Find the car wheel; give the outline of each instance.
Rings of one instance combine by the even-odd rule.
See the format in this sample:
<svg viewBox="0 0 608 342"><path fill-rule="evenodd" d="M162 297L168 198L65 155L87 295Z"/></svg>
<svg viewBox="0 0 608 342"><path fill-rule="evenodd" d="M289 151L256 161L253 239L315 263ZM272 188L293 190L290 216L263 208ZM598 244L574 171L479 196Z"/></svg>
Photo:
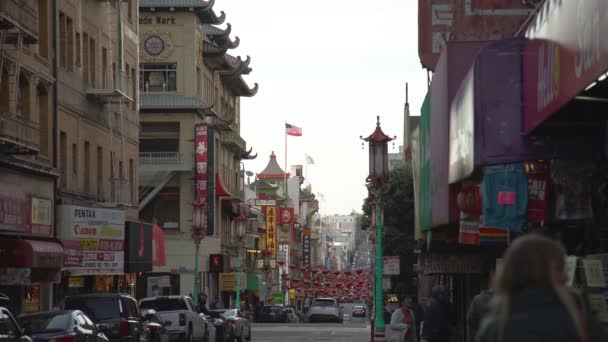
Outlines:
<svg viewBox="0 0 608 342"><path fill-rule="evenodd" d="M251 341L251 329L249 326L248 330L248 334L245 338L246 341Z"/></svg>

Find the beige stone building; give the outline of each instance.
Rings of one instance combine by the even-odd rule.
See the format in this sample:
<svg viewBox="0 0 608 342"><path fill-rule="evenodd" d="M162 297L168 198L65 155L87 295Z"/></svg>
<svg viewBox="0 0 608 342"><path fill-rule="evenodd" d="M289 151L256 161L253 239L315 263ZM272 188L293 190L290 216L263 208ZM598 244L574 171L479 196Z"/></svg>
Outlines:
<svg viewBox="0 0 608 342"><path fill-rule="evenodd" d="M221 296L219 285L220 274L236 265L235 209L243 198L243 177L240 166L241 159L250 158L245 142L240 135L240 96L254 96L258 87L249 87L242 77L250 72L249 61L229 55L228 51L238 46L238 41L230 38L231 26L222 29L217 26L224 23L225 14L218 15L213 8L214 1L202 2L182 1L140 0L140 118L141 122L139 195L140 218L158 225L164 230L167 262L164 267L155 267L154 281L161 281L169 292L169 284L158 279L171 279L172 292L193 293L194 279L195 244L191 237L196 170L207 174L207 179L198 184L205 192L209 210L207 227L213 232L202 240L199 257L201 288L211 297ZM195 151L195 129L196 125L204 125L208 136L203 148ZM218 272L209 272L210 254L223 258L223 268ZM207 154L205 162L194 163L196 151ZM228 306L228 295L223 299Z"/></svg>
<svg viewBox="0 0 608 342"><path fill-rule="evenodd" d="M50 309L52 304L52 283L62 265L61 254L63 250L58 240L54 239L56 227L53 223L52 211L55 202L54 187L58 174L53 141L54 133L53 111L55 107L54 49L52 43L52 2L40 0L2 0L0 4L0 270L0 292L9 296L12 300L7 304L13 312L36 312ZM42 246L47 247L46 262L32 260L34 256L33 248Z"/></svg>

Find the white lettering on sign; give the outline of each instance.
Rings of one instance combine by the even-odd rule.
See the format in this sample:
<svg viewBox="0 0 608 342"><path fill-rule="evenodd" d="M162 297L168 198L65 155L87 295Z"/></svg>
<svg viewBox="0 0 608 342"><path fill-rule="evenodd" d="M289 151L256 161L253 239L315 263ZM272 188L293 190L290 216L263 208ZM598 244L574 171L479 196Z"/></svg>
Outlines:
<svg viewBox="0 0 608 342"><path fill-rule="evenodd" d="M575 58L575 73L577 78L580 78L582 74L587 71L596 63L600 61L601 50L600 49L600 15L598 10L596 9L591 12L593 14L591 18L587 17L583 8L586 4L593 3L588 1L578 1L577 26L579 29L577 35L577 46L579 53Z"/></svg>
<svg viewBox="0 0 608 342"><path fill-rule="evenodd" d="M559 92L560 72L560 63L559 46L549 42L550 43L542 43L539 45L538 56L538 72L537 95L537 110L540 112L544 110L557 96Z"/></svg>

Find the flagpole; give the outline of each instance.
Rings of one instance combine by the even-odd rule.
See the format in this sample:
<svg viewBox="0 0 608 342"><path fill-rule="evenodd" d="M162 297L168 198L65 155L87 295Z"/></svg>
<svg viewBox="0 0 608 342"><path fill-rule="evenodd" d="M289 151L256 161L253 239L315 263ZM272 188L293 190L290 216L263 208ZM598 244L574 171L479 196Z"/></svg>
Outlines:
<svg viewBox="0 0 608 342"><path fill-rule="evenodd" d="M285 150L284 169L284 194L286 198L289 198L287 186L287 136L288 138L287 129L287 124L285 120L285 127L284 131L285 137Z"/></svg>

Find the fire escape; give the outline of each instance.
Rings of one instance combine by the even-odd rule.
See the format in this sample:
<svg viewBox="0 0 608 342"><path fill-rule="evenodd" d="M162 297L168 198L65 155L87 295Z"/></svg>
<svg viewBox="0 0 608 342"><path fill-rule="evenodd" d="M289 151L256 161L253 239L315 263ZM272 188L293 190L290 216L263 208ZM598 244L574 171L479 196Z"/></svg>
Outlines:
<svg viewBox="0 0 608 342"><path fill-rule="evenodd" d="M38 43L38 0L1 0L0 5L0 154L17 155L30 155L39 153L40 147L40 131L39 124L26 115L23 104L30 99L20 96L21 86L28 83L21 80L26 73L33 73L22 66L22 57L24 45Z"/></svg>

